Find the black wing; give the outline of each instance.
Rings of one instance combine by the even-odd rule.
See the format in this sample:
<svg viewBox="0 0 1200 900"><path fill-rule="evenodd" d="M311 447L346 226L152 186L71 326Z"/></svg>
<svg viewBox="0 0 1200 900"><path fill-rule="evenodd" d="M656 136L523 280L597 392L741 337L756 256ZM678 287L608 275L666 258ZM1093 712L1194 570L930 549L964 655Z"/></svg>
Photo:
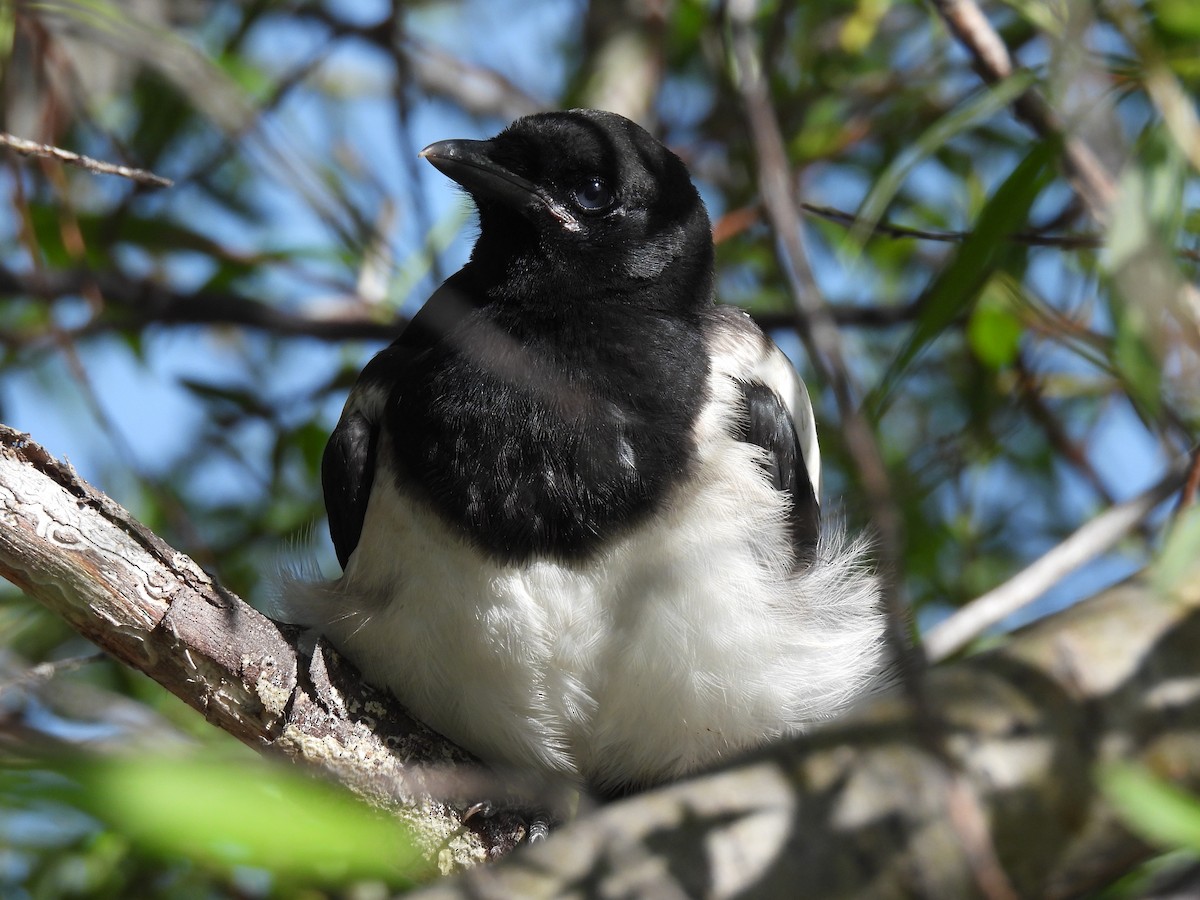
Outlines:
<svg viewBox="0 0 1200 900"><path fill-rule="evenodd" d="M321 467L321 479L331 535L339 562L344 570L360 539L376 469L376 456L385 407L394 391L402 389L407 360L433 346L477 306L465 268L446 281L426 302L392 345L377 354L362 371L325 449Z"/></svg>
<svg viewBox="0 0 1200 900"><path fill-rule="evenodd" d="M748 414L737 436L741 440L760 446L767 452L766 468L775 488L792 495L791 526L798 559L806 561L813 558L820 530L820 507L800 444L792 414L774 390L761 382L738 380Z"/></svg>
<svg viewBox="0 0 1200 900"><path fill-rule="evenodd" d="M344 570L360 538L374 475L379 424L360 411L352 410L348 404L324 451L321 468L321 478L330 531L339 562Z"/></svg>

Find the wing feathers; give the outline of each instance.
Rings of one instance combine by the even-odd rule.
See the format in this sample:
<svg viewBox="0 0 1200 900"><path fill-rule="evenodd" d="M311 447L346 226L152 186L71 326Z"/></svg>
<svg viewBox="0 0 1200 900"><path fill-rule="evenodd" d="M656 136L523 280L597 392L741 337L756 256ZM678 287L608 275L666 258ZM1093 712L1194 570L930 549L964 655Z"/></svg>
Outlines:
<svg viewBox="0 0 1200 900"><path fill-rule="evenodd" d="M744 312L728 307L717 307L713 312L709 332L709 345L714 371L728 376L738 384L744 408L736 438L761 447L767 452L767 469L775 487L791 495L793 537L799 557L812 559L820 530L819 488L820 484L820 460L813 412L807 390L787 358Z"/></svg>
<svg viewBox="0 0 1200 900"><path fill-rule="evenodd" d="M740 381L739 385L746 405L747 415L738 438L767 450L767 470L776 489L791 495L791 522L793 543L801 559L810 560L814 554L820 532L820 507L809 476L792 417L777 394L768 386L759 382Z"/></svg>
<svg viewBox="0 0 1200 900"><path fill-rule="evenodd" d="M339 562L344 570L360 538L374 475L378 425L348 404L326 447L322 460L321 477L330 531Z"/></svg>

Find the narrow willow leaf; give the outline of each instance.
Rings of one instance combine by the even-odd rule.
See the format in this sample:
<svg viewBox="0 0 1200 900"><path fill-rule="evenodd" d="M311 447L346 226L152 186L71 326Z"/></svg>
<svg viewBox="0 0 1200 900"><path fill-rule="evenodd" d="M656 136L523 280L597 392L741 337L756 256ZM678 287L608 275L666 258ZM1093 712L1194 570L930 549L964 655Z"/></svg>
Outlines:
<svg viewBox="0 0 1200 900"><path fill-rule="evenodd" d="M1200 585L1193 586L1200 575L1200 507L1193 507L1180 516L1173 524L1164 547L1153 568L1155 591L1165 595L1191 587L1190 594L1200 590Z"/></svg>
<svg viewBox="0 0 1200 900"><path fill-rule="evenodd" d="M1156 777L1141 767L1124 764L1110 766L1100 774L1101 789L1129 826L1147 839L1161 846L1187 848L1200 853L1200 800L1169 783Z"/></svg>
<svg viewBox="0 0 1200 900"><path fill-rule="evenodd" d="M1002 111L1034 83L1034 75L1020 71L954 108L951 112L942 117L917 138L913 145L895 159L876 180L871 190L856 213L856 224L850 238L859 248L863 245L910 173L919 163L933 154L954 137Z"/></svg>
<svg viewBox="0 0 1200 900"><path fill-rule="evenodd" d="M891 0L858 0L856 9L843 23L839 37L840 45L849 53L862 53L874 38L880 24L891 6Z"/></svg>
<svg viewBox="0 0 1200 900"><path fill-rule="evenodd" d="M973 304L980 291L999 267L1012 247L1006 238L1024 224L1034 201L1055 174L1054 164L1059 152L1058 142L1044 141L1037 144L997 189L981 212L970 235L927 290L914 331L902 349L893 360L867 404L876 416L881 415L887 399L911 363L922 350Z"/></svg>
<svg viewBox="0 0 1200 900"><path fill-rule="evenodd" d="M1008 290L1000 278L992 278L984 288L970 316L967 326L967 341L975 355L980 361L993 370L1003 369L1012 364L1016 358L1024 328L1021 319L1014 310Z"/></svg>
<svg viewBox="0 0 1200 900"><path fill-rule="evenodd" d="M277 766L194 758L77 757L56 765L73 787L60 787L61 798L84 810L152 854L226 866L249 865L294 877L319 879L376 878L398 885L428 874L407 829L396 820L369 807L335 785Z"/></svg>
<svg viewBox="0 0 1200 900"><path fill-rule="evenodd" d="M1200 5L1193 0L1157 0L1153 4L1157 26L1163 30L1179 38L1190 40L1200 38Z"/></svg>
<svg viewBox="0 0 1200 900"><path fill-rule="evenodd" d="M1156 419L1162 408L1162 363L1152 343L1151 331L1145 310L1127 304L1113 312L1115 333L1111 353L1111 361L1128 395L1141 413L1151 419Z"/></svg>

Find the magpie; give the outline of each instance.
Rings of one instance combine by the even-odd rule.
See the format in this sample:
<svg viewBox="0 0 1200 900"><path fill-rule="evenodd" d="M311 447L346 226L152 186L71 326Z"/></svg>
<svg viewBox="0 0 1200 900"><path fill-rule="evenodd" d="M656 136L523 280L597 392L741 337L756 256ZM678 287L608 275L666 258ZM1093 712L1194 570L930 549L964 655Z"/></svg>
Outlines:
<svg viewBox="0 0 1200 900"><path fill-rule="evenodd" d="M425 723L486 760L613 796L669 781L781 736L796 734L838 713L874 683L884 663L883 620L866 542L821 512L819 451L809 394L786 357L743 311L715 304L714 248L708 214L683 162L641 127L609 111L575 110L522 117L490 140L440 140L419 154L469 193L478 211L479 232L468 262L433 293L396 341L367 363L325 449L321 472L329 527L343 575L290 592L290 619L317 628L375 684L388 689Z"/></svg>

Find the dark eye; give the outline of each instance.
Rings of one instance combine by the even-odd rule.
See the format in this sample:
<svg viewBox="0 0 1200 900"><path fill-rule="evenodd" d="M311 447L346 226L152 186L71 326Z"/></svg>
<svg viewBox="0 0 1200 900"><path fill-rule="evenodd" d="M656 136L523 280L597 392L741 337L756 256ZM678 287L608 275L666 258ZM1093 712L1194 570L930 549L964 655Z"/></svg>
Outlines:
<svg viewBox="0 0 1200 900"><path fill-rule="evenodd" d="M605 181L597 176L589 176L572 189L572 199L579 208L586 211L597 211L607 208L613 201L613 193Z"/></svg>

